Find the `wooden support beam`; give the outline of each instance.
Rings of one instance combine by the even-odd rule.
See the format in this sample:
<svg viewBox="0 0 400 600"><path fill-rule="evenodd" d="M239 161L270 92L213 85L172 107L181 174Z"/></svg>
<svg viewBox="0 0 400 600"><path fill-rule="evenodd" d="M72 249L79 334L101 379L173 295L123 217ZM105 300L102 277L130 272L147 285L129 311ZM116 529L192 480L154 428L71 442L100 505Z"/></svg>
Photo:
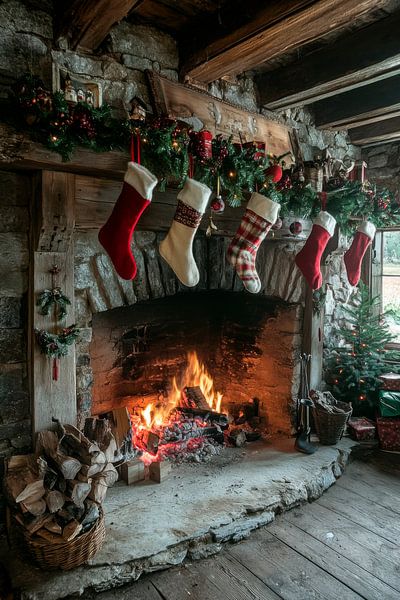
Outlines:
<svg viewBox="0 0 400 600"><path fill-rule="evenodd" d="M356 145L369 145L397 140L400 138L400 116L399 116L367 125L350 129L349 134L352 143Z"/></svg>
<svg viewBox="0 0 400 600"><path fill-rule="evenodd" d="M400 74L400 12L395 14L360 30L351 32L327 47L308 55L285 67L261 74L257 79L261 103L270 109L279 109L307 104L343 92L396 75Z"/></svg>
<svg viewBox="0 0 400 600"><path fill-rule="evenodd" d="M317 127L337 129L348 129L394 117L400 115L400 74L358 89L352 90L331 98L317 102L312 105Z"/></svg>
<svg viewBox="0 0 400 600"><path fill-rule="evenodd" d="M68 37L70 48L74 50L79 46L89 50L95 50L105 38L113 25L128 15L130 11L144 0L73 0L70 2L66 3L66 10L58 16L59 25L57 37Z"/></svg>
<svg viewBox="0 0 400 600"><path fill-rule="evenodd" d="M207 83L228 75L233 75L253 68L284 53L297 48L344 26L372 10L376 10L385 6L387 0L322 0L311 2L299 0L272 0L267 3L258 3L258 8L252 20L224 35L218 34L215 40L199 48L187 56L182 67L182 75Z"/></svg>
<svg viewBox="0 0 400 600"><path fill-rule="evenodd" d="M69 225L73 223L74 190L74 175L44 171L36 185L37 192L33 198L32 215L39 214L39 224L32 223L32 257L30 279L30 321L31 377L32 407L33 427L34 433L52 427L52 417L58 418L63 423L75 424L77 418L76 395L75 353L73 344L69 349L68 355L60 360L58 381L52 379L52 360L41 353L35 339L34 329L43 329L55 333L55 326L53 315L46 316L41 315L36 305L37 296L45 289L50 289L52 285L52 278L49 270L56 264L60 270L56 283L71 301L66 322L67 326L74 322L74 258L72 234L74 229ZM37 205L41 200L41 210L37 212Z"/></svg>

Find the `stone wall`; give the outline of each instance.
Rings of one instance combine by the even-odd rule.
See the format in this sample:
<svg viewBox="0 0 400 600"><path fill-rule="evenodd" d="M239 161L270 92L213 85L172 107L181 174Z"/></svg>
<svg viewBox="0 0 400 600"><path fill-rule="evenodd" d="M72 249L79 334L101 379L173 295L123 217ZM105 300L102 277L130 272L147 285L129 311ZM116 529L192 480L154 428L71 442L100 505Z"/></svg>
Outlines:
<svg viewBox="0 0 400 600"><path fill-rule="evenodd" d="M3 475L3 459L15 453L23 453L30 450L31 438L30 406L28 388L26 335L28 274L29 259L28 254L29 206L30 192L30 177L0 171L0 382L0 479ZM3 500L0 494L0 507Z"/></svg>
<svg viewBox="0 0 400 600"><path fill-rule="evenodd" d="M367 175L369 180L380 186L385 187L394 192L398 192L400 187L400 141L363 149L362 158L367 162Z"/></svg>

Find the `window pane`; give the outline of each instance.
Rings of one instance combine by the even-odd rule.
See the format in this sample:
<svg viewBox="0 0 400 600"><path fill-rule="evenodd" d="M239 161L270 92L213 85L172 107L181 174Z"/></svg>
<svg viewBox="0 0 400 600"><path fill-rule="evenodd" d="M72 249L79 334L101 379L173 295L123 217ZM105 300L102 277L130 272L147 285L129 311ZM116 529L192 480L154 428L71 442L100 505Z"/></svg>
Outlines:
<svg viewBox="0 0 400 600"><path fill-rule="evenodd" d="M384 232L383 237L383 275L400 275L400 231L394 231L392 232Z"/></svg>
<svg viewBox="0 0 400 600"><path fill-rule="evenodd" d="M392 341L400 344L400 277L388 277L382 276L382 308L384 312L391 311L387 318L387 321L390 326L391 332L397 337Z"/></svg>

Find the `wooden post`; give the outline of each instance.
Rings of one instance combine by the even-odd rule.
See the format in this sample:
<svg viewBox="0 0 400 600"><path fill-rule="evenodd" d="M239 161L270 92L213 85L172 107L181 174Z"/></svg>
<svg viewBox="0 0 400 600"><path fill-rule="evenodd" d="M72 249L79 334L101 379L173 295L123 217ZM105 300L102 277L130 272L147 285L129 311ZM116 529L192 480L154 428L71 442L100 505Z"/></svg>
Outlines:
<svg viewBox="0 0 400 600"><path fill-rule="evenodd" d="M34 433L52 427L52 417L58 418L62 422L76 424L77 416L76 393L75 353L74 344L69 349L68 355L60 359L58 380L54 381L52 375L52 360L41 353L35 339L34 329L44 329L54 332L54 315L42 316L36 306L37 296L45 289L52 289L52 276L50 271L55 264L61 269L54 282L71 301L66 320L58 327L62 327L74 323L74 256L72 235L74 227L74 175L68 173L43 171L37 181L36 191L33 196L31 237L32 251L32 259L30 273L30 336L32 416Z"/></svg>

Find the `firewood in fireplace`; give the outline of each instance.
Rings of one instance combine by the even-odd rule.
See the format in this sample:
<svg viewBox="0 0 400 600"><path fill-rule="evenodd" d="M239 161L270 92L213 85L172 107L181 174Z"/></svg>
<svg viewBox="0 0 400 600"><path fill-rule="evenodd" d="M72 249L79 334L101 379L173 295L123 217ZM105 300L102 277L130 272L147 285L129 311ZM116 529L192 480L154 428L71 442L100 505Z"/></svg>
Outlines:
<svg viewBox="0 0 400 600"><path fill-rule="evenodd" d="M150 479L158 483L160 483L166 479L169 475L172 469L172 467L170 463L166 461L155 461L150 464L149 469L149 473Z"/></svg>
<svg viewBox="0 0 400 600"><path fill-rule="evenodd" d="M174 409L177 412L179 412L189 417L201 417L205 421L216 424L222 429L226 429L229 425L229 421L226 414L213 411L209 408L208 409L188 408L179 406Z"/></svg>
<svg viewBox="0 0 400 600"><path fill-rule="evenodd" d="M243 447L247 440L245 431L243 429L239 428L233 428L229 433L229 441L234 445L237 447Z"/></svg>
<svg viewBox="0 0 400 600"><path fill-rule="evenodd" d="M153 455L157 454L160 441L159 436L155 433L149 430L143 430L139 439L143 449Z"/></svg>
<svg viewBox="0 0 400 600"><path fill-rule="evenodd" d="M187 386L182 390L180 406L187 408L195 408L208 410L209 412L210 408L204 395L199 386L191 387Z"/></svg>
<svg viewBox="0 0 400 600"><path fill-rule="evenodd" d="M131 485L145 479L145 465L140 459L136 458L123 463L119 468L121 478L127 485Z"/></svg>

